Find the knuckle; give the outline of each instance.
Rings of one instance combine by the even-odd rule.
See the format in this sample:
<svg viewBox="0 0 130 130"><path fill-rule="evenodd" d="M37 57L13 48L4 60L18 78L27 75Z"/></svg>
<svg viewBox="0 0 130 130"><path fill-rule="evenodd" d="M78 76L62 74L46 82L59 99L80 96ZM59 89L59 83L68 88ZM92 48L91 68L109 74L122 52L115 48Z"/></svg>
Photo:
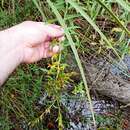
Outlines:
<svg viewBox="0 0 130 130"><path fill-rule="evenodd" d="M25 21L21 24L28 25L29 25L35 22L32 21Z"/></svg>

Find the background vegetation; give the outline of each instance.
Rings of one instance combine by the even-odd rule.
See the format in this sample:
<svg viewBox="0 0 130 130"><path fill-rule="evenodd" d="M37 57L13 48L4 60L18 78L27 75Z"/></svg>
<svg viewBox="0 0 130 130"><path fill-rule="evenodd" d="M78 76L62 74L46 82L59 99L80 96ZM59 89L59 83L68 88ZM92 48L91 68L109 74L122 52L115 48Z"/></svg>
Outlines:
<svg viewBox="0 0 130 130"><path fill-rule="evenodd" d="M50 59L44 59L37 63L29 65L22 65L14 72L5 85L1 88L0 95L0 130L9 130L14 129L18 130L22 129L41 130L49 129L49 127L53 127L53 124L50 123L51 121L56 123L56 129L62 130L62 129L67 127L67 119L63 118L65 111L62 107L61 97L64 91L68 91L66 85L71 84L75 87L83 81L83 87L80 87L80 89L75 89L75 93L81 93L83 92L87 99L88 99L91 111L94 125L99 121L106 120L106 117L94 117L93 109L89 91L87 83L83 69L80 58L80 55L84 54L88 54L88 56L101 56L105 58L110 51L114 56L109 58L109 63L117 62L130 52L129 48L129 44L128 40L130 36L129 27L130 29L130 4L128 0L68 0L2 0L0 3L0 28L3 29L10 27L19 23L25 20L43 21L47 23L53 23L61 25L64 28L66 37L65 41L62 43L57 43L62 45L64 49L60 54L54 56ZM71 78L78 74L72 68L73 64L69 64L68 60L69 54L72 55L74 62L78 67L82 78L80 78L78 83L74 82ZM38 102L40 97L47 95L43 107L39 106ZM119 130L119 122L117 122L116 128ZM121 69L126 69L124 66L120 66ZM109 130L110 129L105 127L101 129Z"/></svg>

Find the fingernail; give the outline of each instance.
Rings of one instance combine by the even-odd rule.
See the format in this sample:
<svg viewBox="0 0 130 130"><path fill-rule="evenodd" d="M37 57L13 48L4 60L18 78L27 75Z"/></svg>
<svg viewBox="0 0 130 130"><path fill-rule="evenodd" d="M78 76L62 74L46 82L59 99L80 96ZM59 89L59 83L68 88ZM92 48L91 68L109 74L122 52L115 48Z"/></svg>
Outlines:
<svg viewBox="0 0 130 130"><path fill-rule="evenodd" d="M53 52L56 53L60 51L60 47L57 45L53 47Z"/></svg>
<svg viewBox="0 0 130 130"><path fill-rule="evenodd" d="M64 33L64 29L62 27L60 28L63 33Z"/></svg>
<svg viewBox="0 0 130 130"><path fill-rule="evenodd" d="M59 41L64 41L65 39L65 37L63 36L59 38Z"/></svg>
<svg viewBox="0 0 130 130"><path fill-rule="evenodd" d="M62 51L64 48L61 44L59 47L59 51Z"/></svg>

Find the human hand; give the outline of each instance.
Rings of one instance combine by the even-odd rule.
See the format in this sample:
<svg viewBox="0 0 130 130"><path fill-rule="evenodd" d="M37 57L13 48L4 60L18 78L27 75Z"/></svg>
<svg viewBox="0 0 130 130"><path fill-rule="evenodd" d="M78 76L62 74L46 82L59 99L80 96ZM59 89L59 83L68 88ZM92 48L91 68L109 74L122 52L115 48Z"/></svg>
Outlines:
<svg viewBox="0 0 130 130"><path fill-rule="evenodd" d="M35 62L41 59L42 58L46 58L51 56L56 53L60 50L59 46L55 46L54 48L50 48L50 43L54 38L58 38L56 39L60 40L64 39L63 34L63 30L60 26L51 24L45 24L42 22L38 22L26 21L9 29L4 31L5 32L3 48L5 48L5 52L9 52L13 50L15 51L16 49L19 50L20 57L22 58L22 62L30 63Z"/></svg>
<svg viewBox="0 0 130 130"><path fill-rule="evenodd" d="M60 50L60 47L59 46L55 46L52 48L50 44L52 40L56 38L57 39L60 41L64 39L63 33L63 29L59 26L51 24L45 24L41 22L37 22L27 21L25 22L24 22L6 30L0 32L0 41L1 39L0 48L0 55L1 59L0 64L0 81L3 82L2 77L3 77L4 81L12 71L21 63L32 63L44 58L50 57L56 53Z"/></svg>

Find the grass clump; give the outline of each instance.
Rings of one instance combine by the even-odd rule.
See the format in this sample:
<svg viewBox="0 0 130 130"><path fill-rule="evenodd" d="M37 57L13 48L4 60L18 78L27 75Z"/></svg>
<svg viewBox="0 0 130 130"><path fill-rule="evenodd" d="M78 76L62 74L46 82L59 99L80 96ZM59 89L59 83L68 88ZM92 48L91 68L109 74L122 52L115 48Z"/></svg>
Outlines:
<svg viewBox="0 0 130 130"><path fill-rule="evenodd" d="M83 0L82 2L78 0L48 0L44 1L40 0L27 0L23 1L19 0L17 1L13 0L9 2L2 0L0 8L0 28L3 29L9 27L25 20L30 20L43 21L47 23L53 23L60 24L64 28L66 37L65 41L61 43L65 50L61 52L57 55L54 55L51 59L30 65L22 65L14 72L5 85L4 88L1 88L0 97L1 97L0 104L1 109L0 126L0 130L21 129L28 129L35 130L50 129L50 128L62 130L66 128L64 117L64 110L62 110L63 106L61 99L64 92L67 92L67 85L72 84L75 88L72 92L75 94L79 93L83 96L85 95L89 102L90 107L93 120L93 124L96 126L97 119L102 120L102 119L106 120L106 117L99 117L95 119L95 115L90 95L90 89L88 85L86 80L86 76L82 64L82 60L79 56L86 54L90 56L100 56L105 59L108 54L106 53L112 53L115 58L110 56L109 62L118 61L122 59L129 51L129 45L128 40L130 33L127 28L130 18L128 15L129 7L127 3L121 0L116 0L117 3L107 0L106 1L102 0L87 0L89 1ZM75 63L77 67L80 72L81 78L79 77L80 83L75 83L71 78L76 76L75 70L69 71L69 67L73 65ZM69 63L67 58L68 54L72 54L75 59L73 59L73 64ZM38 102L40 97L45 97L40 106ZM115 12L112 10L121 10ZM114 5L116 4L116 9Z"/></svg>

